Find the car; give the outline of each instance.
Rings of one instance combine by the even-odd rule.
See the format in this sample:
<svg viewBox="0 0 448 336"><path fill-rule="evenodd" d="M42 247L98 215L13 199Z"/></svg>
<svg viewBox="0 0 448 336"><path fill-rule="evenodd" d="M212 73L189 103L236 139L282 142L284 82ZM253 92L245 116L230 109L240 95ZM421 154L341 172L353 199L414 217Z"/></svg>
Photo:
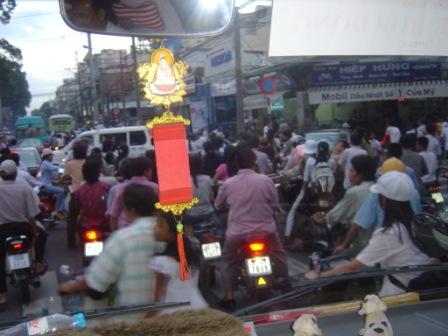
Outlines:
<svg viewBox="0 0 448 336"><path fill-rule="evenodd" d="M17 148L31 148L29 147L36 148L39 154L40 153L41 153L44 147L43 141L37 138L28 138L26 139L20 140L17 145Z"/></svg>
<svg viewBox="0 0 448 336"><path fill-rule="evenodd" d="M41 158L39 153L36 148L32 147L26 147L22 148L17 148L12 151L16 152L20 157L20 166L25 169L34 177L36 177L41 163Z"/></svg>
<svg viewBox="0 0 448 336"><path fill-rule="evenodd" d="M54 157L53 162L62 166L64 165L69 155L71 155L73 148L74 142L85 139L91 147L97 147L102 149L102 142L106 139L114 141L117 147L124 144L129 146L129 157L137 157L143 155L148 150L153 149L150 136L146 126L132 126L130 127L106 128L83 132L75 139L73 140L62 149L54 151Z"/></svg>
<svg viewBox="0 0 448 336"><path fill-rule="evenodd" d="M344 133L341 131L337 129L331 129L327 130L320 130L312 132L310 132L305 134L305 139L308 140L314 140L317 142L325 141L328 142L331 151L335 148L338 143L343 140L347 140L348 136Z"/></svg>

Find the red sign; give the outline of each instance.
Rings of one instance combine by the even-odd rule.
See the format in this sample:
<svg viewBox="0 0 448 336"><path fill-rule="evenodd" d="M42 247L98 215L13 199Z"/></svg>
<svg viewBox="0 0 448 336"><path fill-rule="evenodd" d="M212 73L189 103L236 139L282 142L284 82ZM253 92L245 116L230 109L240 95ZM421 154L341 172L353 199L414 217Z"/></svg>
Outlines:
<svg viewBox="0 0 448 336"><path fill-rule="evenodd" d="M271 94L275 92L276 92L276 85L275 78L274 76L271 76L267 77L262 77L258 83L260 90L263 94Z"/></svg>

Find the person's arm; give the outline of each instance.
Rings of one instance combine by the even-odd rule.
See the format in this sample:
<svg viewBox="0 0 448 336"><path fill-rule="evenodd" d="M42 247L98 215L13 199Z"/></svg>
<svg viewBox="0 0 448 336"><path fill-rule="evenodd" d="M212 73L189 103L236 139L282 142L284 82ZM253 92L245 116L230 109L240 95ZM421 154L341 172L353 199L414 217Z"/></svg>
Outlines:
<svg viewBox="0 0 448 336"><path fill-rule="evenodd" d="M160 302L165 295L166 292L167 278L164 274L157 272L155 272L155 282L154 301L155 303Z"/></svg>
<svg viewBox="0 0 448 336"><path fill-rule="evenodd" d="M345 238L342 243L335 248L333 252L333 256L339 254L350 247L351 244L358 234L360 229L358 225L354 224L352 224L348 232L346 233Z"/></svg>
<svg viewBox="0 0 448 336"><path fill-rule="evenodd" d="M348 273L357 271L365 267L366 265L355 259L345 264L325 272L323 272L319 273L320 277L328 277L340 274Z"/></svg>
<svg viewBox="0 0 448 336"><path fill-rule="evenodd" d="M421 162L421 170L420 175L421 177L427 175L428 173L428 168L426 164L426 162L423 157L422 157L419 155Z"/></svg>
<svg viewBox="0 0 448 336"><path fill-rule="evenodd" d="M218 172L216 172L214 176L212 181L215 186L220 179L220 176Z"/></svg>
<svg viewBox="0 0 448 336"><path fill-rule="evenodd" d="M72 294L87 290L89 288L86 281L84 277L80 277L75 280L71 280L63 283L59 286L58 291L61 294Z"/></svg>
<svg viewBox="0 0 448 336"><path fill-rule="evenodd" d="M226 184L224 183L221 187L215 200L214 204L216 209L221 210L221 209L225 209L227 206Z"/></svg>
<svg viewBox="0 0 448 336"><path fill-rule="evenodd" d="M352 208L355 201L356 194L352 190L348 190L342 199L337 203L333 209L328 212L325 218L327 224L332 225L345 222L353 213Z"/></svg>
<svg viewBox="0 0 448 336"><path fill-rule="evenodd" d="M121 196L122 193L118 189L115 194L115 196L113 200L112 205L110 212L110 222L111 230L112 232L116 230L117 228L118 220L122 211Z"/></svg>

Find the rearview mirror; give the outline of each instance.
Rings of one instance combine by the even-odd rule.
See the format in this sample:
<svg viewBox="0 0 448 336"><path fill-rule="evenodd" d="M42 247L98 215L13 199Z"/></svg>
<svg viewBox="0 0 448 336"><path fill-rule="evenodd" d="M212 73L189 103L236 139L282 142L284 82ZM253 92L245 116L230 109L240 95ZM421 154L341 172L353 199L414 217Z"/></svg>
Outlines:
<svg viewBox="0 0 448 336"><path fill-rule="evenodd" d="M235 0L59 0L61 13L66 23L74 30L99 34L148 37L167 36L201 36L218 34L227 28L231 22Z"/></svg>

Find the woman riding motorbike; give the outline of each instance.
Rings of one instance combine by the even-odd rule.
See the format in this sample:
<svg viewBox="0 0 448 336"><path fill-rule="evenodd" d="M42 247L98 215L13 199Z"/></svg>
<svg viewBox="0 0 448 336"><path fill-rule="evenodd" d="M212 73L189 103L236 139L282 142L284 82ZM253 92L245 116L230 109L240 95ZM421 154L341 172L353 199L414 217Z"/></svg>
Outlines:
<svg viewBox="0 0 448 336"><path fill-rule="evenodd" d="M380 195L380 202L385 214L383 227L375 230L367 246L357 255L355 259L341 266L326 272L318 272L314 271L308 272L305 276L306 279L314 279L320 277L327 277L342 273L358 271L364 267L370 267L379 263L382 267L403 266L429 264L430 260L429 257L419 250L414 241L411 232L411 223L414 213L411 207L410 202L412 196L413 184L412 180L405 174L400 172L389 172L381 177L376 184L371 187L371 191ZM382 288L380 292L380 296L386 296L404 293L402 287L406 287L411 280L420 275L414 271L413 273L406 273L396 274L392 277L388 276L384 279ZM402 286L397 286L397 280Z"/></svg>
<svg viewBox="0 0 448 336"><path fill-rule="evenodd" d="M52 163L53 157L53 153L51 149L45 148L42 153L42 162L40 168L41 175L40 180L42 186L46 192L53 195L56 199L56 212L55 217L58 219L64 219L66 215L65 214L65 191L62 187L54 185L59 177L59 171L60 167Z"/></svg>

